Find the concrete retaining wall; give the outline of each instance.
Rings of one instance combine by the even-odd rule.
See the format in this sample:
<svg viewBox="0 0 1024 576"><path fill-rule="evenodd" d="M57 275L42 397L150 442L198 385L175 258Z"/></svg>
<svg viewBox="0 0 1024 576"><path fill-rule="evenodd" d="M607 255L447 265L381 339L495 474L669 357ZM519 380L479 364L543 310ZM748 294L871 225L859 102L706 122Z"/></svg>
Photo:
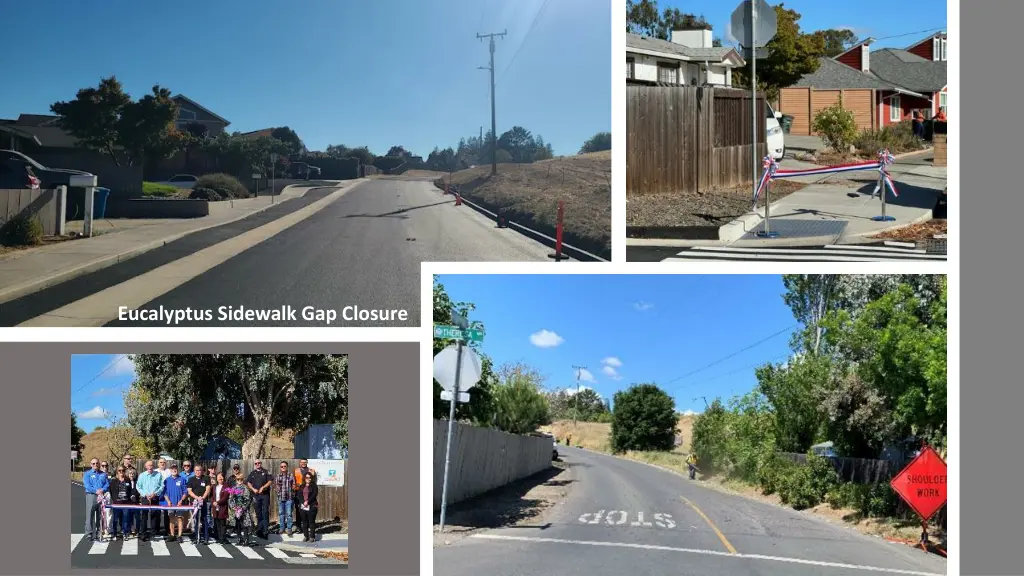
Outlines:
<svg viewBox="0 0 1024 576"><path fill-rule="evenodd" d="M157 218L161 219L168 218L195 218L208 216L210 212L208 200L194 200L138 199L122 200L108 201L105 218Z"/></svg>
<svg viewBox="0 0 1024 576"><path fill-rule="evenodd" d="M448 491L448 503L453 504L534 474L552 466L553 439L509 434L494 429L482 428L456 423L453 429L452 447ZM434 511L440 510L444 474L448 421L435 420L433 431L433 507Z"/></svg>

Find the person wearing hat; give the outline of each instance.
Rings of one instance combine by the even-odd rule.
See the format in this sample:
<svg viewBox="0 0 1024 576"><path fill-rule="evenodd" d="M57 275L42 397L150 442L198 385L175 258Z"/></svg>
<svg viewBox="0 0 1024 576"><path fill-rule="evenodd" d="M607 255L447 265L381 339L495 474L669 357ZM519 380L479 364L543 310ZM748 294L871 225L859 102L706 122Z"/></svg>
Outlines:
<svg viewBox="0 0 1024 576"><path fill-rule="evenodd" d="M178 472L178 467L176 463L172 463L170 467L170 474L164 482L164 502L168 507L185 506L188 498L187 481ZM188 511L184 510L168 510L168 542L174 542L179 539L183 541L183 532L184 518ZM177 536L175 537L175 527L177 527Z"/></svg>

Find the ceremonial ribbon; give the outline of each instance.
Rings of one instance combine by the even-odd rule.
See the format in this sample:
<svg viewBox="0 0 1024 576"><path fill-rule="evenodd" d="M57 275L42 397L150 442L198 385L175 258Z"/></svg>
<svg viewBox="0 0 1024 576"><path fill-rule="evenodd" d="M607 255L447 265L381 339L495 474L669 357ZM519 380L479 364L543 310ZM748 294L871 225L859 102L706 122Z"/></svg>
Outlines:
<svg viewBox="0 0 1024 576"><path fill-rule="evenodd" d="M753 198L755 206L762 191L768 187L770 180L783 178L830 174L873 169L877 169L895 197L899 197L894 182L886 167L890 165L896 160L887 148L878 152L878 160L803 169L779 169L778 165L774 159L769 156L765 157L762 164L764 170Z"/></svg>
<svg viewBox="0 0 1024 576"><path fill-rule="evenodd" d="M139 505L131 504L133 505L121 504L108 504L105 508L118 509L147 510L179 510L190 511L195 510L190 506L176 506L154 505Z"/></svg>

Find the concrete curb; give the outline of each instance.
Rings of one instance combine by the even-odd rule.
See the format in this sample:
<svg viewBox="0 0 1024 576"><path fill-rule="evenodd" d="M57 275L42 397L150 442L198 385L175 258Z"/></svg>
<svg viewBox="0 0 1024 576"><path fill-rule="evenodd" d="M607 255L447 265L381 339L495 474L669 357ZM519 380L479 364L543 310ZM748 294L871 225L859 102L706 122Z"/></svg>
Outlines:
<svg viewBox="0 0 1024 576"><path fill-rule="evenodd" d="M101 257L77 267L39 278L0 290L0 304L4 303L67 281L86 274L112 266L158 248L191 234L213 228L233 223L268 209L279 204L270 204L266 206L232 219L214 223L190 230L173 234L155 241L113 255ZM285 199L285 201L304 196L315 187L310 187L301 194ZM283 192L295 185L290 185L274 198L280 198Z"/></svg>
<svg viewBox="0 0 1024 576"><path fill-rule="evenodd" d="M719 240L727 242L733 242L740 239L749 232L755 229L764 219L759 212L751 211L724 225L719 228ZM770 211L774 213L784 199L775 202L770 205Z"/></svg>

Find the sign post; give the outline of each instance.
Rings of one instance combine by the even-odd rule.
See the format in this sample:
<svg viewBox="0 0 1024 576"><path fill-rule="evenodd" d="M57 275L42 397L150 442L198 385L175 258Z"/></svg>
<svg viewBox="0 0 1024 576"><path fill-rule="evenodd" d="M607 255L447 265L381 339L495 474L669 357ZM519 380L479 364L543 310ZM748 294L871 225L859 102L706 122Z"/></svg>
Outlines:
<svg viewBox="0 0 1024 576"><path fill-rule="evenodd" d="M890 482L892 488L920 517L922 526L921 547L926 550L929 543L928 534L928 521L947 501L947 466L941 457L932 447L924 445L919 454L898 474Z"/></svg>
<svg viewBox="0 0 1024 576"><path fill-rule="evenodd" d="M256 189L256 196L258 197L259 186L259 182L261 175L258 173L254 172L252 175Z"/></svg>
<svg viewBox="0 0 1024 576"><path fill-rule="evenodd" d="M477 383L481 375L481 359L472 349L464 349L464 345L471 332L478 333L479 338L471 341L481 341L483 336L482 331L468 328L468 319L454 311L452 315L457 326L435 326L434 332L435 338L456 338L457 343L444 349L434 357L433 378L440 383L450 402L450 408L443 480L441 509L440 514L440 529L443 533L445 523L449 472L450 468L451 445L456 407L457 403L462 400L464 392L460 392L460 386L467 390Z"/></svg>
<svg viewBox="0 0 1024 576"><path fill-rule="evenodd" d="M760 54L758 48L762 47L774 37L777 31L777 19L774 9L764 0L743 0L731 15L731 33L734 38L740 38L746 43L744 48L749 49L751 68L752 123L752 165L753 197L757 197L759 181L758 166L759 168L757 143L758 121L756 59ZM766 189L765 225L763 231L756 233L761 237L776 237L780 234L770 232L770 218L769 209L770 199ZM760 115L765 116L765 107L762 105Z"/></svg>

